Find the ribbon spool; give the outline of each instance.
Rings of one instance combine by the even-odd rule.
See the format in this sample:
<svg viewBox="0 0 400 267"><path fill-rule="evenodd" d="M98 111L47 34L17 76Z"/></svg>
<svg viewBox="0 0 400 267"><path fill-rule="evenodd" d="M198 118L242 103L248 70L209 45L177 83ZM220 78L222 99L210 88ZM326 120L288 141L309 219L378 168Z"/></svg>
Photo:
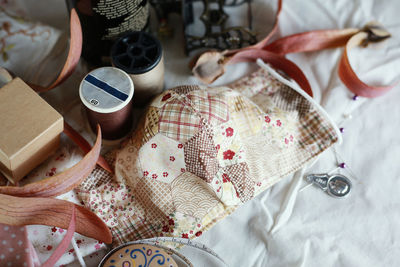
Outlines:
<svg viewBox="0 0 400 267"><path fill-rule="evenodd" d="M132 127L132 100L134 92L134 86L132 81L128 74L118 68L110 67L103 67L94 70L85 76L80 85L79 92L80 98L85 107L87 118L91 128L95 133L96 125L99 124L102 130L104 139L111 140L121 139L129 133Z"/></svg>
<svg viewBox="0 0 400 267"><path fill-rule="evenodd" d="M152 97L162 92L164 85L164 67L162 47L159 41L151 35L142 31L135 31L127 34L118 39L113 45L111 51L112 65L121 69L128 73L132 79L135 86L135 96L134 105L144 106Z"/></svg>

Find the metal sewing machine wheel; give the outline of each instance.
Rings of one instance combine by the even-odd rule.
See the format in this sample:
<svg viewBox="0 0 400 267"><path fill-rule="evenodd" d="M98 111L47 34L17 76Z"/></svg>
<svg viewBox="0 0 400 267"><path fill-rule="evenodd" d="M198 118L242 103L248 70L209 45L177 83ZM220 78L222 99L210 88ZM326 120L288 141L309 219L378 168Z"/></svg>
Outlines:
<svg viewBox="0 0 400 267"><path fill-rule="evenodd" d="M338 198L347 196L350 192L352 185L350 180L346 177L342 175L338 174L331 175L325 174L309 174L311 175L307 175L306 180L310 183L312 183L316 185L333 197L338 197Z"/></svg>
<svg viewBox="0 0 400 267"><path fill-rule="evenodd" d="M156 12L160 23L159 34L170 36L171 30L166 21L169 13L177 13L182 15L183 25L184 29L183 32L185 40L185 53L188 54L194 50L202 48L211 48L223 50L239 48L257 43L256 35L252 30L251 0L149 0ZM244 26L239 26L227 27L226 25L229 15L225 12L224 7L237 7L247 4L247 15L248 25ZM194 24L194 12L193 10L195 5L201 4L203 12L198 18L203 24L205 31L202 35L195 35L190 33L188 29L190 24Z"/></svg>

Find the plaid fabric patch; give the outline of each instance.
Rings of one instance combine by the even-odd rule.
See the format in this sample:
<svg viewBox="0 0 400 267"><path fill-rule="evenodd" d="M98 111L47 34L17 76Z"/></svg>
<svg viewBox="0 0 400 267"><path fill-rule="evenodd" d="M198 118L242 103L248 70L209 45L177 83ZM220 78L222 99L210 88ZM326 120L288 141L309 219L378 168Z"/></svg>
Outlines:
<svg viewBox="0 0 400 267"><path fill-rule="evenodd" d="M200 128L200 117L194 113L190 106L184 104L179 100L175 99L164 105L164 107L160 110L159 127L159 132L164 135L171 138L181 142L185 142L198 132Z"/></svg>
<svg viewBox="0 0 400 267"><path fill-rule="evenodd" d="M335 132L327 121L321 119L321 118L316 111L312 111L302 117L300 121L301 126L300 129L300 133L298 137L300 145L311 153L314 154L319 151L324 150L332 144L330 143L337 141L337 137Z"/></svg>
<svg viewBox="0 0 400 267"><path fill-rule="evenodd" d="M134 190L135 201L133 204L134 210L149 223L158 221L162 218L174 211L174 208L172 200L171 189L170 185L165 183L154 180L150 180L153 178L140 178Z"/></svg>
<svg viewBox="0 0 400 267"><path fill-rule="evenodd" d="M243 203L251 199L254 195L254 188L255 184L254 180L250 177L249 173L249 169L247 163L241 163L225 167L223 170L226 175L227 179L231 181L234 186L238 196Z"/></svg>
<svg viewBox="0 0 400 267"><path fill-rule="evenodd" d="M158 127L159 119L159 109L154 107L149 107L147 112L145 116L144 135L143 138L144 143L146 142L158 133L158 131L159 125Z"/></svg>
<svg viewBox="0 0 400 267"><path fill-rule="evenodd" d="M213 134L208 130L204 129L191 138L188 142L184 144L184 152L185 156L186 170L194 174L203 179L207 182L211 182L214 176L217 172L219 167L217 159L217 153L213 139Z"/></svg>
<svg viewBox="0 0 400 267"><path fill-rule="evenodd" d="M112 181L112 176L113 175L106 171L102 168L98 166L96 166L90 175L80 184L79 189L80 190L84 192L87 192L91 190L95 189L104 184Z"/></svg>
<svg viewBox="0 0 400 267"><path fill-rule="evenodd" d="M289 87L281 83L281 89L276 92L276 93L272 95L271 99L275 106L284 111L297 114L296 118L300 118L305 115L309 113L313 108L312 104L307 100L295 91ZM259 97L258 95L255 97Z"/></svg>
<svg viewBox="0 0 400 267"><path fill-rule="evenodd" d="M184 95L193 91L200 90L202 89L197 85L184 85L175 87L174 88L170 90L180 95Z"/></svg>
<svg viewBox="0 0 400 267"><path fill-rule="evenodd" d="M217 94L215 95L211 95L205 90L198 90L190 93L185 97L191 100L194 109L199 113L201 117L207 120L210 124L215 125L225 122L229 119L227 100L225 96Z"/></svg>
<svg viewBox="0 0 400 267"><path fill-rule="evenodd" d="M142 239L150 238L156 236L159 231L161 227L162 222L161 220L156 222L149 223L145 220L136 215L130 217L123 221L120 221L117 227L111 228L111 232L113 237L113 248L127 242Z"/></svg>

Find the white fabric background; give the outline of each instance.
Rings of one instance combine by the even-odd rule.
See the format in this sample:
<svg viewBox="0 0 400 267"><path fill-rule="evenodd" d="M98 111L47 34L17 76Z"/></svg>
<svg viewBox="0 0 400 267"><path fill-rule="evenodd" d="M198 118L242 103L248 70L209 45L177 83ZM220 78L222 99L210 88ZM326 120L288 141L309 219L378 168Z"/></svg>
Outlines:
<svg viewBox="0 0 400 267"><path fill-rule="evenodd" d="M336 147L340 162L345 161L349 168L343 172L353 181L353 190L350 196L344 199L333 199L314 186L298 192L305 185L304 174L328 172L335 167L336 161L333 150L326 151L314 166L285 179L241 207L233 214L217 224L214 228L197 239L213 249L232 266L400 266L400 194L400 136L400 90L399 85L384 96L374 99L361 99L355 102L351 100L352 95L343 85L337 75L337 64L343 49L334 49L325 51L291 55L287 56L301 67L310 81L316 100L321 103L345 131L343 144ZM361 27L372 19L380 22L394 35L387 42L364 49L356 49L350 53L351 64L363 80L375 85L391 84L400 79L400 0L360 0L356 1L342 0L285 0L280 19L278 37L309 30L354 27ZM164 40L166 73L165 78L166 89L181 84L198 83L187 68L188 58L183 55L180 16L172 16L169 21L176 28L173 40ZM78 86L85 69L82 65L67 83L44 97L74 124L84 130L81 120L77 98ZM65 30L68 26L65 4L62 0L48 0L44 1L24 0L25 12L42 21ZM256 30L263 36L271 29L276 7L276 1L256 0L253 7L253 19ZM218 84L234 80L255 67L244 64L228 67L228 74L222 77ZM216 262L193 250L184 248L182 252L192 260L196 266L218 266ZM352 120L343 121L343 114L352 112ZM244 19L238 15L231 17L231 24ZM97 265L92 261L91 266Z"/></svg>

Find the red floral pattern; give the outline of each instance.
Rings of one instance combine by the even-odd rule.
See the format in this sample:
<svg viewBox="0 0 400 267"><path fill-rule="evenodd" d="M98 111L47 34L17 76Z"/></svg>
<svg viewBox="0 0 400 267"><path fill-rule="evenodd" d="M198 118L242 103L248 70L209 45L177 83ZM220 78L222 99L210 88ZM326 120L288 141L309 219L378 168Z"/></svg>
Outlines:
<svg viewBox="0 0 400 267"><path fill-rule="evenodd" d="M233 132L234 132L233 128L229 127L226 129L226 137L230 137L233 136Z"/></svg>
<svg viewBox="0 0 400 267"><path fill-rule="evenodd" d="M202 235L202 231L197 231L199 232L196 232L195 236L198 237Z"/></svg>
<svg viewBox="0 0 400 267"><path fill-rule="evenodd" d="M187 238L189 238L188 233L184 233L180 236L183 238L189 239Z"/></svg>
<svg viewBox="0 0 400 267"><path fill-rule="evenodd" d="M235 152L231 150L226 150L228 151L223 152L223 158L226 160L232 160L235 154Z"/></svg>

